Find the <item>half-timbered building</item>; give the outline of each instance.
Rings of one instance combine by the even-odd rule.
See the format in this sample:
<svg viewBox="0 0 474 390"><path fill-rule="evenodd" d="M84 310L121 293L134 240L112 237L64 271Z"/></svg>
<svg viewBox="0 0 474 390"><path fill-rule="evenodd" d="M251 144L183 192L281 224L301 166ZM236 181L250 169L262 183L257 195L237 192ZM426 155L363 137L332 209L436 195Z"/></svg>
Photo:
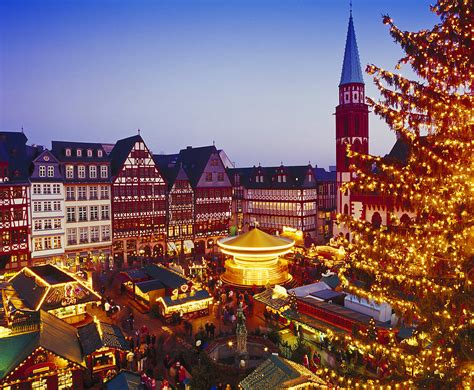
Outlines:
<svg viewBox="0 0 474 390"><path fill-rule="evenodd" d="M139 134L118 141L110 153L112 170L112 213L113 235L113 251L116 261L132 261L138 257L163 256L166 238L166 182L153 158L154 157Z"/></svg>
<svg viewBox="0 0 474 390"><path fill-rule="evenodd" d="M196 254L201 254L212 252L216 247L217 239L227 235L231 218L232 186L221 158L220 152L213 144L212 146L198 147L194 148L190 146L180 151L178 160L189 178L192 187L194 191L194 226L195 250Z"/></svg>
<svg viewBox="0 0 474 390"><path fill-rule="evenodd" d="M29 212L30 202L28 172L28 164L30 160L26 144L28 138L21 132L0 132L0 272L14 270L29 264L30 254L29 240L30 220Z"/></svg>
<svg viewBox="0 0 474 390"><path fill-rule="evenodd" d="M167 249L171 254L182 255L190 254L194 248L194 191L192 187L188 176L182 165L178 160L178 155L154 155L155 160L166 179L168 184L167 211Z"/></svg>
<svg viewBox="0 0 474 390"><path fill-rule="evenodd" d="M110 188L110 163L108 155L101 144L95 143L71 142L53 141L51 151L59 162L63 173L65 200L65 228L66 232L65 249L65 264L80 266L89 263L103 263L107 262L111 253L111 211Z"/></svg>
<svg viewBox="0 0 474 390"><path fill-rule="evenodd" d="M64 237L65 233L64 218L65 214L64 201L64 189L62 176L59 162L50 151L46 150L39 146L32 148L34 154L34 158L31 165L31 172L30 176L31 186L31 258L33 265L44 264L50 262L59 264L63 263L65 248L65 241Z"/></svg>
<svg viewBox="0 0 474 390"><path fill-rule="evenodd" d="M258 223L259 228L269 233L297 230L310 237L316 237L317 214L317 186L312 166L282 166L276 167L261 167L228 169L229 175L233 179L234 189L234 200L237 204L233 210L242 210L242 227L244 231Z"/></svg>

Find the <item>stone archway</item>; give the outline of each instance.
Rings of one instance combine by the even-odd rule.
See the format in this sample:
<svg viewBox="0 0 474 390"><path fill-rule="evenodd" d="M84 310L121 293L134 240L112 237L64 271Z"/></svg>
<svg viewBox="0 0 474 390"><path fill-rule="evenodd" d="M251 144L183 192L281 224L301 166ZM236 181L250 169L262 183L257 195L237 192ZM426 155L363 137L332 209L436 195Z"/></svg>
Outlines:
<svg viewBox="0 0 474 390"><path fill-rule="evenodd" d="M411 220L409 216L407 215L409 214L404 213L400 219L400 223L404 226L406 226L410 225Z"/></svg>
<svg viewBox="0 0 474 390"><path fill-rule="evenodd" d="M146 245L142 248L143 252L143 256L147 257L145 258L149 258L151 257L151 253L152 251L150 246L148 245Z"/></svg>
<svg viewBox="0 0 474 390"><path fill-rule="evenodd" d="M163 245L159 244L156 244L153 248L153 257L162 257L164 252Z"/></svg>
<svg viewBox="0 0 474 390"><path fill-rule="evenodd" d="M379 212L375 212L372 216L371 221L373 227L376 228L380 228L380 227L382 224L382 218Z"/></svg>
<svg viewBox="0 0 474 390"><path fill-rule="evenodd" d="M195 251L196 255L204 255L205 253L205 242L202 240L198 240L200 241L196 241L194 245L195 245Z"/></svg>

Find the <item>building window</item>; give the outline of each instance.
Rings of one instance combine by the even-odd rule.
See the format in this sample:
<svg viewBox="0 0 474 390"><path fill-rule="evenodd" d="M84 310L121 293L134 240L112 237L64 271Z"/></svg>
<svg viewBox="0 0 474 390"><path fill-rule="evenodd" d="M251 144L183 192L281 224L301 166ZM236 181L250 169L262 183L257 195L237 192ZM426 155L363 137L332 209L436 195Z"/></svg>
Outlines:
<svg viewBox="0 0 474 390"><path fill-rule="evenodd" d="M110 240L110 227L108 226L103 226L101 227L102 233L101 231L102 237L102 241L106 241Z"/></svg>
<svg viewBox="0 0 474 390"><path fill-rule="evenodd" d="M78 209L78 219L80 222L83 221L87 221L87 207L85 206L79 206Z"/></svg>
<svg viewBox="0 0 474 390"><path fill-rule="evenodd" d="M110 217L110 213L109 206L107 205L105 206L101 206L101 219L104 220L108 220Z"/></svg>
<svg viewBox="0 0 474 390"><path fill-rule="evenodd" d="M217 174L217 181L222 182L224 181L224 173L221 172Z"/></svg>
<svg viewBox="0 0 474 390"><path fill-rule="evenodd" d="M39 251L43 250L42 239L40 238L35 238L34 241L34 247L35 251Z"/></svg>
<svg viewBox="0 0 474 390"><path fill-rule="evenodd" d="M74 178L74 167L71 165L67 165L66 168L66 177L67 179L71 179Z"/></svg>
<svg viewBox="0 0 474 390"><path fill-rule="evenodd" d="M92 151L93 150L89 149L87 151L87 157L92 157Z"/></svg>
<svg viewBox="0 0 474 390"><path fill-rule="evenodd" d="M67 187L66 188L66 200L75 200L75 187L69 186Z"/></svg>
<svg viewBox="0 0 474 390"><path fill-rule="evenodd" d="M109 199L109 188L106 186L101 186L100 189L100 193L101 199Z"/></svg>
<svg viewBox="0 0 474 390"><path fill-rule="evenodd" d="M88 228L86 227L82 228L79 228L79 239L81 244L83 243L87 243L88 241Z"/></svg>
<svg viewBox="0 0 474 390"><path fill-rule="evenodd" d="M93 186L89 187L89 198L90 200L94 200L98 199L98 187L96 186Z"/></svg>
<svg viewBox="0 0 474 390"><path fill-rule="evenodd" d="M102 165L101 167L100 165L100 172L101 178L107 178L108 176L108 167L106 165Z"/></svg>
<svg viewBox="0 0 474 390"><path fill-rule="evenodd" d="M40 166L39 167L39 176L42 177L46 177L46 166L42 166L44 165Z"/></svg>
<svg viewBox="0 0 474 390"><path fill-rule="evenodd" d="M73 388L73 380L72 373L71 371L67 371L58 376L58 390L62 390L71 389Z"/></svg>
<svg viewBox="0 0 474 390"><path fill-rule="evenodd" d="M54 238L53 236L53 241L52 246L53 244L53 249L57 249L61 248L61 237L57 236L55 236Z"/></svg>
<svg viewBox="0 0 474 390"><path fill-rule="evenodd" d="M41 202L33 202L33 208L34 212L41 212L42 210L41 206Z"/></svg>
<svg viewBox="0 0 474 390"><path fill-rule="evenodd" d="M79 186L78 189L78 200L85 200L87 199L86 192L86 187L84 186Z"/></svg>
<svg viewBox="0 0 474 390"><path fill-rule="evenodd" d="M53 204L53 211L61 211L61 202L59 201L54 201Z"/></svg>
<svg viewBox="0 0 474 390"><path fill-rule="evenodd" d="M99 158L103 157L103 153L102 150L97 150L97 155Z"/></svg>
<svg viewBox="0 0 474 390"><path fill-rule="evenodd" d="M89 177L92 178L97 178L97 166L93 165L92 165L90 166L89 167Z"/></svg>
<svg viewBox="0 0 474 390"><path fill-rule="evenodd" d="M45 250L52 249L52 238L50 237L45 237L44 240L44 248Z"/></svg>
<svg viewBox="0 0 474 390"><path fill-rule="evenodd" d="M71 156L71 149L67 148L65 151L65 155L69 157Z"/></svg>
<svg viewBox="0 0 474 390"><path fill-rule="evenodd" d="M77 242L77 229L75 228L71 229L67 229L67 237L68 245L75 245Z"/></svg>
<svg viewBox="0 0 474 390"><path fill-rule="evenodd" d="M99 213L98 206L90 206L90 220L98 220L99 218Z"/></svg>
<svg viewBox="0 0 474 390"><path fill-rule="evenodd" d="M50 201L46 201L48 202L43 202L43 211L48 212L52 211L52 205Z"/></svg>
<svg viewBox="0 0 474 390"><path fill-rule="evenodd" d="M47 171L48 178L49 177L54 177L54 166L48 166Z"/></svg>
<svg viewBox="0 0 474 390"><path fill-rule="evenodd" d="M45 219L44 222L44 230L51 230L52 228L52 220L50 219Z"/></svg>
<svg viewBox="0 0 474 390"><path fill-rule="evenodd" d="M212 173L206 173L205 180L208 182L212 182Z"/></svg>
<svg viewBox="0 0 474 390"><path fill-rule="evenodd" d="M60 188L60 184L53 184L52 189L53 187L53 194L59 194L61 193Z"/></svg>
<svg viewBox="0 0 474 390"><path fill-rule="evenodd" d="M34 229L37 230L42 230L42 220L35 220L34 223Z"/></svg>
<svg viewBox="0 0 474 390"><path fill-rule="evenodd" d="M56 229L61 229L61 219L54 219L53 222L53 228Z"/></svg>
<svg viewBox="0 0 474 390"><path fill-rule="evenodd" d="M51 194L51 185L49 184L44 184L43 187L43 194Z"/></svg>
<svg viewBox="0 0 474 390"><path fill-rule="evenodd" d="M75 207L68 207L66 208L67 222L75 222L76 219L75 214Z"/></svg>
<svg viewBox="0 0 474 390"><path fill-rule="evenodd" d="M81 178L85 178L85 166L83 165L79 165L78 168L78 177Z"/></svg>
<svg viewBox="0 0 474 390"><path fill-rule="evenodd" d="M77 149L76 152L76 156L78 157L82 157L82 150L81 149Z"/></svg>
<svg viewBox="0 0 474 390"><path fill-rule="evenodd" d="M39 184L34 184L33 187L33 194L41 194L41 185Z"/></svg>
<svg viewBox="0 0 474 390"><path fill-rule="evenodd" d="M99 227L97 226L95 226L90 228L90 241L93 242L98 242L99 240Z"/></svg>

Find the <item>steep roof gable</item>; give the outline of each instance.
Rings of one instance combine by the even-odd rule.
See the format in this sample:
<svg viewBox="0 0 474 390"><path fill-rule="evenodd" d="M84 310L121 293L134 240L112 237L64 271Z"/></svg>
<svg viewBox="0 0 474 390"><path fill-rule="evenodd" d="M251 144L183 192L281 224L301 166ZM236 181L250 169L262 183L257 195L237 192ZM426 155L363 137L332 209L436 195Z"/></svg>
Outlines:
<svg viewBox="0 0 474 390"><path fill-rule="evenodd" d="M197 148L188 147L179 151L179 159L189 178L192 185L195 187L198 183L200 179L203 174L208 162L210 158L213 153L218 153L217 149L213 146L206 146L202 147L195 147Z"/></svg>
<svg viewBox="0 0 474 390"><path fill-rule="evenodd" d="M353 20L351 11L351 14L349 20L345 49L343 64L341 75L340 83L339 85L354 83L364 83L361 68L359 55L355 32Z"/></svg>

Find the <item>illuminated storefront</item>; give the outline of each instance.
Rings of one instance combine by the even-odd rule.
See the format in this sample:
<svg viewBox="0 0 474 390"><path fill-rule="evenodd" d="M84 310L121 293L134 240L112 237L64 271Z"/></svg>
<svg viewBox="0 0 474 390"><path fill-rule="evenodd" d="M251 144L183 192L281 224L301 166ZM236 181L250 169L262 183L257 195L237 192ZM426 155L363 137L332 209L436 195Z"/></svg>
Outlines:
<svg viewBox="0 0 474 390"><path fill-rule="evenodd" d="M6 337L0 337L0 388L5 389L79 389L83 388L83 375L86 369L81 349L75 328L45 311L41 311L39 321L36 326L30 325L29 331Z"/></svg>
<svg viewBox="0 0 474 390"><path fill-rule="evenodd" d="M75 323L83 321L86 316L86 304L100 301L100 296L87 286L87 281L81 281L77 275L71 274L51 264L24 268L15 275L9 281L13 287L3 294L4 307L6 307L7 317L16 310L45 310L69 323Z"/></svg>
<svg viewBox="0 0 474 390"><path fill-rule="evenodd" d="M152 309L155 305L160 315L166 319L171 318L175 312L181 316L192 317L207 315L209 312L209 306L212 302L212 298L207 291L201 288L183 275L171 269L156 265L148 265L141 269L121 272L121 276L124 286L131 297L147 309Z"/></svg>
<svg viewBox="0 0 474 390"><path fill-rule="evenodd" d="M130 346L120 328L117 326L100 321L94 318L94 321L82 327L78 328L78 333L79 339L84 355L86 355L86 361L88 369L93 375L103 379L110 370L120 370L120 362L124 360Z"/></svg>

